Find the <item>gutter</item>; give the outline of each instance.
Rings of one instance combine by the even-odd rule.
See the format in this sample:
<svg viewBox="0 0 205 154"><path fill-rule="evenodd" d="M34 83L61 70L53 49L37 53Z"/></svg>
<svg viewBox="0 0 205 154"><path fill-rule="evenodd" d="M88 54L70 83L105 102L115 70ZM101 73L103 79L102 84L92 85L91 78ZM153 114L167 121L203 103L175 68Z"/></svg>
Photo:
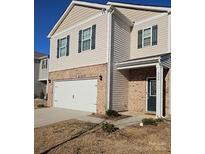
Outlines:
<svg viewBox="0 0 205 154"><path fill-rule="evenodd" d="M107 101L106 110L111 109L111 60L112 44L112 33L111 35L112 31L112 15L114 11L110 5L108 9L107 8L108 18L108 26L107 41L107 63L108 61L107 70Z"/></svg>
<svg viewBox="0 0 205 154"><path fill-rule="evenodd" d="M157 11L167 12L171 12L171 9L166 7L149 6L141 5L129 4L125 3L113 2L107 2L108 5L114 5L112 6L122 7L131 8L144 10Z"/></svg>

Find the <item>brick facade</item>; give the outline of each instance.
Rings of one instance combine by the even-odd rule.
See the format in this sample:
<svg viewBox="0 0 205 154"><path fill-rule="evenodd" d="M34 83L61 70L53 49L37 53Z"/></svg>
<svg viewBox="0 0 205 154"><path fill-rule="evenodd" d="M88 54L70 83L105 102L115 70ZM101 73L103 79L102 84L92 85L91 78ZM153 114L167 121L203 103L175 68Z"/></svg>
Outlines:
<svg viewBox="0 0 205 154"><path fill-rule="evenodd" d="M154 77L156 76L155 71L157 70L153 67L154 68L142 68L130 70L129 74L128 91L128 110L132 112L146 112L146 81L147 77Z"/></svg>
<svg viewBox="0 0 205 154"><path fill-rule="evenodd" d="M129 70L128 92L128 111L135 112L141 112L145 113L146 111L146 102L147 96L146 98L147 92L147 78L150 77L156 77L156 68L154 67L149 67L145 68L142 68ZM164 110L166 115L170 115L170 70L168 70L164 69Z"/></svg>
<svg viewBox="0 0 205 154"><path fill-rule="evenodd" d="M97 83L97 110L96 112L100 114L104 114L105 113L106 103L106 94L107 70L107 64L99 64L101 65L96 65L83 67L65 70L52 72L49 72L49 78L51 81L51 83L48 83L48 106L52 106L53 104L53 81L58 80L68 80L72 79L75 80L79 80L85 78L96 78L98 79ZM99 79L99 75L102 75L102 81L100 80Z"/></svg>
<svg viewBox="0 0 205 154"><path fill-rule="evenodd" d="M58 80L66 80L75 79L79 80L85 78L97 78L101 74L103 78L101 82L98 78L97 95L97 110L96 112L100 114L104 114L106 109L106 100L107 78L107 64L102 64L100 65L96 65L65 70L52 72L49 73L49 78L51 81L51 83L48 83L48 106L52 106L53 104L53 81ZM146 67L148 68L144 68L132 69L128 71L128 75L127 80L128 78L128 111L135 112L140 112L145 113L146 111L146 100L147 78L150 77L156 77L156 68L154 67ZM164 113L169 116L170 114L170 70L166 69L164 69L164 99L163 97L164 103Z"/></svg>

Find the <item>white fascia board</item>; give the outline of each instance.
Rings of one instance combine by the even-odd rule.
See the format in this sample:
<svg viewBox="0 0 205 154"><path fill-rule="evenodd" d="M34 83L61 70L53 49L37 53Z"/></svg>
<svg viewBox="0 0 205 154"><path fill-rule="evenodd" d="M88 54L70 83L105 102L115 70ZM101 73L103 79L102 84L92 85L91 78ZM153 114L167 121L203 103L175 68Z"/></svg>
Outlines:
<svg viewBox="0 0 205 154"><path fill-rule="evenodd" d="M160 60L160 56L156 56L158 57L147 58L143 59L132 60L124 62L117 63L117 65L128 64L137 62L141 63L139 62L151 61L158 60L159 61Z"/></svg>
<svg viewBox="0 0 205 154"><path fill-rule="evenodd" d="M147 6L137 5L131 4L121 3L113 2L109 2L106 4L110 5L122 7L126 7L131 8L141 9L155 11L162 11L171 12L171 9L170 8L162 7Z"/></svg>
<svg viewBox="0 0 205 154"><path fill-rule="evenodd" d="M103 8L107 9L108 6L106 5L99 4L86 2L74 1L72 1L69 6L68 6L66 10L55 25L51 31L48 35L47 38L51 38L51 37L61 23L65 18L69 12L70 12L74 5L81 5L89 7L99 8Z"/></svg>
<svg viewBox="0 0 205 154"><path fill-rule="evenodd" d="M131 69L138 68L148 67L152 66L156 66L157 64L158 63L153 63L151 64L146 64L140 65L126 66L117 68L117 70Z"/></svg>

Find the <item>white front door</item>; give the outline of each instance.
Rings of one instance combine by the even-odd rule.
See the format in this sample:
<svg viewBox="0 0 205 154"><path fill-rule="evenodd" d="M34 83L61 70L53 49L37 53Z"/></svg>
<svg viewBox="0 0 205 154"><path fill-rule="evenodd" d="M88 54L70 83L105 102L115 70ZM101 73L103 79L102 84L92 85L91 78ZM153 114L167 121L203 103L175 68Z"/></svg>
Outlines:
<svg viewBox="0 0 205 154"><path fill-rule="evenodd" d="M85 80L65 81L55 81L54 84L54 107L58 107L71 109L78 110L93 112L96 112L97 96L97 81L96 79L94 80Z"/></svg>

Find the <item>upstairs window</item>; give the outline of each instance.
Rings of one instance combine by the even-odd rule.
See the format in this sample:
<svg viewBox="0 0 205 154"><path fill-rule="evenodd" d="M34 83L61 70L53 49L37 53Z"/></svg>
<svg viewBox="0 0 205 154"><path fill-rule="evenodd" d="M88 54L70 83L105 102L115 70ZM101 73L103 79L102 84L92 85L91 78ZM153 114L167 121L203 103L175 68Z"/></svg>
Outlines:
<svg viewBox="0 0 205 154"><path fill-rule="evenodd" d="M40 68L45 69L47 68L47 60L45 59L46 60L42 60L42 67Z"/></svg>
<svg viewBox="0 0 205 154"><path fill-rule="evenodd" d="M88 28L82 31L82 44L81 45L82 49L81 50L83 51L92 49L91 48L91 27Z"/></svg>
<svg viewBox="0 0 205 154"><path fill-rule="evenodd" d="M143 40L142 38L143 42L143 45L144 47L152 45L151 44L151 28L146 28L148 29L144 29L143 32Z"/></svg>
<svg viewBox="0 0 205 154"><path fill-rule="evenodd" d="M68 34L68 36L61 39L58 39L57 46L57 58L65 56L68 56L69 54L69 47L70 37Z"/></svg>
<svg viewBox="0 0 205 154"><path fill-rule="evenodd" d="M67 41L66 37L59 40L59 57L67 56L66 55L66 51Z"/></svg>
<svg viewBox="0 0 205 154"><path fill-rule="evenodd" d="M92 26L85 29L79 31L78 49L79 54L82 51L91 50L95 49L96 33L96 25L92 25Z"/></svg>
<svg viewBox="0 0 205 154"><path fill-rule="evenodd" d="M138 31L138 49L149 46L152 46L157 45L158 26L156 25L154 25L154 26L143 29Z"/></svg>

